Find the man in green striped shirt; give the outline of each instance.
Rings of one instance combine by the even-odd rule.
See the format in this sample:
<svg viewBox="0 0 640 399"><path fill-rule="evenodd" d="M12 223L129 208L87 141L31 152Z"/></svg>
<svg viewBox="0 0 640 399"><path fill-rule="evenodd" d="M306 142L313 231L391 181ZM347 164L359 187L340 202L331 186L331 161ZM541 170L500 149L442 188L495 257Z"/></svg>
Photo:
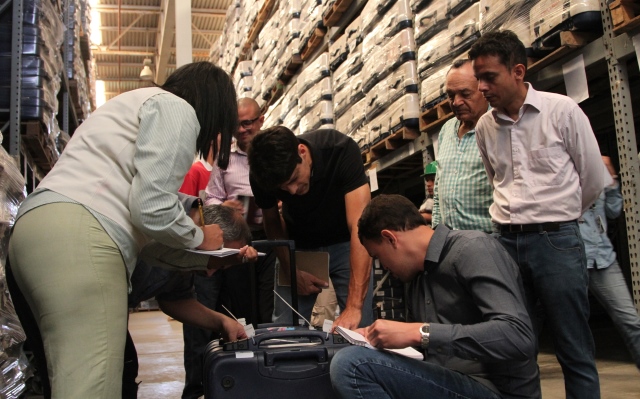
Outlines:
<svg viewBox="0 0 640 399"><path fill-rule="evenodd" d="M492 202L492 190L477 145L475 135L475 126L480 117L488 110L488 104L479 90L470 60L463 59L455 62L447 74L445 89L455 116L444 124L439 134L437 159L438 166L434 190L434 204L432 218L433 228L442 223L454 229L465 230L476 230L492 233L492 225L489 209Z"/></svg>

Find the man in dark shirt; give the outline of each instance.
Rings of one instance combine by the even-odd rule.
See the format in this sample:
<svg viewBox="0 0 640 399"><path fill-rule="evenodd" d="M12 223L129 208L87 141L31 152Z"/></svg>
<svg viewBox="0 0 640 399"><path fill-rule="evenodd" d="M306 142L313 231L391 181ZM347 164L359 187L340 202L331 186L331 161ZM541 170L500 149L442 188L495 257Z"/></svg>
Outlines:
<svg viewBox="0 0 640 399"><path fill-rule="evenodd" d="M294 239L298 249L329 252L330 274L341 311L340 317L333 324L350 328L370 324L372 320L371 277L370 258L358 240L357 231L357 221L370 198L370 190L358 146L351 138L337 131L329 129L313 131L296 137L287 127L279 126L264 130L253 139L248 154L250 169L250 181L257 205L262 208L265 231L269 239ZM298 271L296 275L300 313L309 320L317 294L329 284L308 273ZM274 321L279 322L289 321L290 313L281 300L275 300ZM283 250L278 255L282 268L276 272L288 275L288 259ZM290 298L289 287L278 286L276 277L276 291L285 298ZM282 201L282 219L278 209L278 200Z"/></svg>
<svg viewBox="0 0 640 399"><path fill-rule="evenodd" d="M539 375L535 360L535 338L527 311L518 267L498 241L484 233L473 231L453 231L440 224L435 231L430 228L410 201L400 195L379 195L366 207L358 224L360 238L367 251L395 276L409 284L409 322L405 323L379 319L369 327L358 330L377 348L421 347L425 354L424 362L385 352L354 346L340 350L332 360L331 369L332 384L341 398L411 398L415 397L520 398L541 398Z"/></svg>

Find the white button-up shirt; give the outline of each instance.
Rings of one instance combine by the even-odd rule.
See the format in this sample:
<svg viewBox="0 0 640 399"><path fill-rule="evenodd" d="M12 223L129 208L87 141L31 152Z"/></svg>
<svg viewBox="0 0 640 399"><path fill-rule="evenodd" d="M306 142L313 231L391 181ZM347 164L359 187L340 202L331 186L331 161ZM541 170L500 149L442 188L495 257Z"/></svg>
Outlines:
<svg viewBox="0 0 640 399"><path fill-rule="evenodd" d="M527 82L527 95L515 121L495 108L483 115L476 125L476 138L483 162L494 190L490 213L493 221L499 224L524 224L576 220L595 201L604 187L605 176L598 144L587 117L575 102L566 96L534 90Z"/></svg>

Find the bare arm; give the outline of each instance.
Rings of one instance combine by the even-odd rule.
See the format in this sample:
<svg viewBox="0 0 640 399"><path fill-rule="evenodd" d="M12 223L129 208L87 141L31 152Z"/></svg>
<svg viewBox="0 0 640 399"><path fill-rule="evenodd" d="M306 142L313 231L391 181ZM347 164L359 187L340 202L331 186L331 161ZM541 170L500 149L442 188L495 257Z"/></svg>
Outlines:
<svg viewBox="0 0 640 399"><path fill-rule="evenodd" d="M244 328L236 321L224 315L214 311L206 307L193 298L173 301L163 300L159 300L159 305L163 312L181 322L205 329L222 333L225 340L231 342L239 339L246 338Z"/></svg>
<svg viewBox="0 0 640 399"><path fill-rule="evenodd" d="M371 199L370 188L367 183L345 195L346 212L347 222L351 234L350 243L350 259L351 271L349 285L349 291L347 299L346 307L342 312L340 316L334 323L335 327L339 325L351 329L356 329L361 320L362 316L362 308L368 288L371 271L371 259L359 240L357 224L362 212Z"/></svg>

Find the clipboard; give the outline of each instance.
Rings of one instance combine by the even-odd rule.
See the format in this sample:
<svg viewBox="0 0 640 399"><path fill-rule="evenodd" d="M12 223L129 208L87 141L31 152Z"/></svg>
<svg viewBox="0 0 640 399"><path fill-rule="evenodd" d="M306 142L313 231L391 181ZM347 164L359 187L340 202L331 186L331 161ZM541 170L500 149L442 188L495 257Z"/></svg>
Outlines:
<svg viewBox="0 0 640 399"><path fill-rule="evenodd" d="M306 272L324 281L329 281L329 252L319 252L297 251L295 253L297 270ZM290 286L290 279L287 278L282 271L282 265L279 263L278 278L278 286Z"/></svg>

